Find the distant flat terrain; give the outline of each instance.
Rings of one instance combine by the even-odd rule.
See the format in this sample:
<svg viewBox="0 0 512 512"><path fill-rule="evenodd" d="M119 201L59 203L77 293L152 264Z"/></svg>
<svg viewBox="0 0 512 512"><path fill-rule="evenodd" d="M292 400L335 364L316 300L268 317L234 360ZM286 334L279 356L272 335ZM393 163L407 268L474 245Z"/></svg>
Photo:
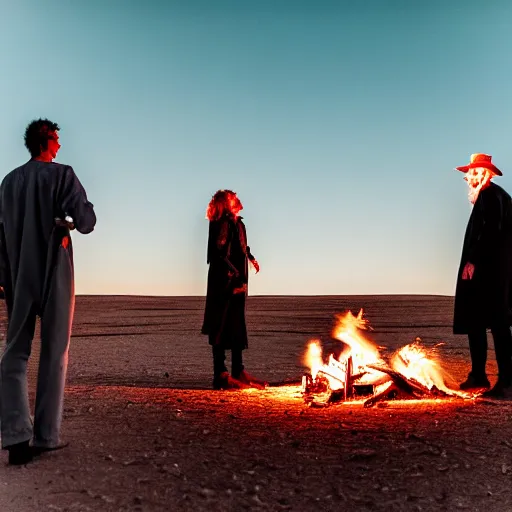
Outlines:
<svg viewBox="0 0 512 512"><path fill-rule="evenodd" d="M453 298L438 296L249 297L247 308L249 343L244 362L250 372L280 386L263 390L229 392L211 391L212 366L210 347L200 332L205 298L187 297L83 296L77 298L62 435L71 444L66 450L43 456L25 467L9 467L0 462L0 512L172 511L342 511L443 511L464 510L494 512L512 510L512 402L454 399L450 400L390 401L368 410L360 404L340 404L325 408L307 407L297 386L290 385L304 374L302 359L308 340L320 338L327 352L340 346L330 337L337 313L363 308L374 330L367 335L383 349L384 356L419 337L428 348L436 347L440 363L458 380L464 378L470 366L466 337L452 335L451 323ZM35 341L29 367L29 383L33 399L39 344ZM494 353L490 349L488 370L492 381L495 377Z"/></svg>
<svg viewBox="0 0 512 512"><path fill-rule="evenodd" d="M206 337L200 334L204 304L204 297L81 296L77 298L69 371L69 384L82 383L166 386L184 388L210 387L212 369L210 348ZM272 297L258 296L249 298L247 306L247 319L250 349L245 352L246 367L269 381L283 381L299 377L303 373L302 358L307 342L313 338L320 338L328 348L336 314L347 310L358 311L362 307L374 331L368 334L377 344L392 350L410 342L419 336L427 346L446 343L438 349L444 365L456 378L462 378L468 369L469 355L466 337L452 335L453 298L440 296L284 296ZM489 372L495 373L493 361Z"/></svg>

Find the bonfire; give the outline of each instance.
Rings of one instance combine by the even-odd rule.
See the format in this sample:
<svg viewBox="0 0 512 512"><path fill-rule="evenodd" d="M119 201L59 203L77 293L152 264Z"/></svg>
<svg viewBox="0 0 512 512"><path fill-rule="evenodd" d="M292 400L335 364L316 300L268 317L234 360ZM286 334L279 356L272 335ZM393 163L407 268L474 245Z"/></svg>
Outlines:
<svg viewBox="0 0 512 512"><path fill-rule="evenodd" d="M362 309L356 317L349 311L337 317L338 321L333 333L333 338L343 343L343 349L339 356L329 355L325 363L320 340L313 340L309 342L305 358L305 365L310 368L310 373L303 376L302 389L306 401L310 401L316 396L328 396L326 403L344 402L351 399L365 397L365 407L371 407L379 401L394 398L425 398L448 397L471 398L470 394L449 388L446 382L452 380L437 362L432 350L422 346L420 338L398 350L386 361L381 353L382 347L377 346L364 335L372 328L364 317L364 313Z"/></svg>

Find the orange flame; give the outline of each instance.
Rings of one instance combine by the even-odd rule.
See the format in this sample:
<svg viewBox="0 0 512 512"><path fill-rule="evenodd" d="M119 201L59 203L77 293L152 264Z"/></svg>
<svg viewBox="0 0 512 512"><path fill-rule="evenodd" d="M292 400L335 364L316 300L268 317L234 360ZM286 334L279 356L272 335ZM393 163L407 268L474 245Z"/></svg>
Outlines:
<svg viewBox="0 0 512 512"><path fill-rule="evenodd" d="M445 380L448 375L434 359L428 356L426 348L420 346L418 342L416 342L403 347L392 356L390 363L392 368L403 375L408 379L415 380L426 387L430 390L435 386L439 390L451 395L455 395L463 397L470 396L466 393L453 390L446 386Z"/></svg>
<svg viewBox="0 0 512 512"><path fill-rule="evenodd" d="M386 373L368 366L386 366L386 362L381 358L380 348L365 337L363 331L372 330L367 319L363 318L364 313L362 308L356 317L349 311L336 317L338 321L332 333L332 337L342 342L347 346L337 360L331 353L327 363L323 362L321 345L319 340L312 340L308 345L304 363L310 368L313 381L319 376L326 378L332 391L342 389L346 384L348 361L352 358L352 383L362 385L374 385L374 392L380 392L391 385L391 377ZM447 394L467 398L471 396L467 393L453 390L446 385L446 381L449 376L427 350L418 344L421 340L417 338L416 342L405 346L395 353L390 360L390 365L393 370L401 374L407 379L416 381L430 390L434 387Z"/></svg>
<svg viewBox="0 0 512 512"><path fill-rule="evenodd" d="M319 370L323 365L322 353L322 349L319 340L312 340L309 344L305 355L304 362L306 366L310 368L311 375L313 380L316 380L317 375Z"/></svg>
<svg viewBox="0 0 512 512"><path fill-rule="evenodd" d="M321 346L319 340L312 340L308 346L305 359L305 363L310 369L314 381L319 373L327 380L332 390L342 389L345 383L347 371L346 365L348 358L352 356L352 375L360 375L355 381L360 384L371 384L383 379L383 373L370 368L366 365L383 363L378 347L364 337L362 331L371 329L367 320L363 318L364 313L361 309L357 316L353 315L351 311L337 316L338 322L333 331L332 336L348 346L337 360L332 353L326 364L323 363Z"/></svg>
<svg viewBox="0 0 512 512"><path fill-rule="evenodd" d="M348 345L349 349L341 355L345 357L352 357L353 363L353 374L363 374L357 381L361 384L371 384L383 377L382 373L370 368L366 365L383 363L380 353L379 347L365 338L362 331L367 330L371 330L368 320L363 318L364 312L362 308L356 317L349 311L343 315L337 315L338 323L333 332L333 337Z"/></svg>

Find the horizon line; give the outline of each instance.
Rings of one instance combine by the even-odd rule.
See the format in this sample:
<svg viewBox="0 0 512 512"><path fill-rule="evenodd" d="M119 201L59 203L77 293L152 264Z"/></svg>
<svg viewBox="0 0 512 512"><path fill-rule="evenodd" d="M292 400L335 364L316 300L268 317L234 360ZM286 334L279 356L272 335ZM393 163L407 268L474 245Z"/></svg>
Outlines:
<svg viewBox="0 0 512 512"><path fill-rule="evenodd" d="M255 297L376 297L380 296L409 297L453 297L455 295L427 293L369 293L353 293L349 294L252 294L248 296L248 298ZM206 298L206 295L166 295L128 294L116 293L112 294L102 293L76 293L75 297L134 297L155 298L159 297L164 298Z"/></svg>

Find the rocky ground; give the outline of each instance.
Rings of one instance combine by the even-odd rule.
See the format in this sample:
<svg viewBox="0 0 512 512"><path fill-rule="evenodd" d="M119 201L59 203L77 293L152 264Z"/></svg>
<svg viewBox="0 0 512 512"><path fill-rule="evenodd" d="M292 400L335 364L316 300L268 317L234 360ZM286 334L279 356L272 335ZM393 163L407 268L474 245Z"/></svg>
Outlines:
<svg viewBox="0 0 512 512"><path fill-rule="evenodd" d="M487 512L512 510L512 403L477 400L390 401L368 410L359 403L317 407L306 405L298 387L290 384L303 374L302 357L307 340L320 337L326 347L336 347L330 335L335 313L364 306L375 330L370 336L388 352L420 336L427 348L445 342L438 350L443 366L459 380L467 373L469 356L464 338L450 335L451 297L374 297L253 297L248 304L250 347L245 359L249 370L276 385L264 391L211 392L211 360L206 340L198 334L204 300L196 298L78 297L62 435L71 445L23 467L10 467L0 462L0 511L5 512L53 511L282 510L381 510L386 511L483 510ZM31 390L35 381L38 349L36 342L30 368ZM490 377L495 379L495 364L489 364Z"/></svg>

